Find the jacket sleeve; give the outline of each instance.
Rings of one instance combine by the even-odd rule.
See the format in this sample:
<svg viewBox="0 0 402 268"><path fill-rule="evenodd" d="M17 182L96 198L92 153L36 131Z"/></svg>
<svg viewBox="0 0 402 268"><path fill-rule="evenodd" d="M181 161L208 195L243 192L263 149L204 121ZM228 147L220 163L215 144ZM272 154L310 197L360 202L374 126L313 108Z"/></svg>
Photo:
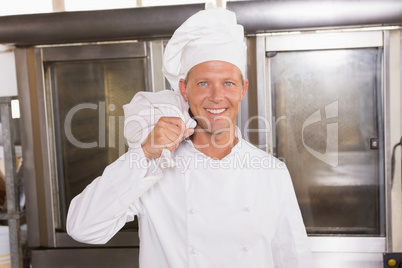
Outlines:
<svg viewBox="0 0 402 268"><path fill-rule="evenodd" d="M281 205L276 229L273 241L272 242L272 248L275 265L275 268L286 268L290 267L299 268L313 268L310 242L307 236L305 228L300 210L288 170L285 168L284 172Z"/></svg>
<svg viewBox="0 0 402 268"><path fill-rule="evenodd" d="M103 244L110 240L124 225L126 222L134 220L134 216L141 213L141 205L140 196L154 185L162 176L162 171L156 160L147 161L141 147L135 149L131 149L106 168L101 176L97 178L90 184L78 195L71 201L67 217L67 233L74 239L80 242L94 244Z"/></svg>

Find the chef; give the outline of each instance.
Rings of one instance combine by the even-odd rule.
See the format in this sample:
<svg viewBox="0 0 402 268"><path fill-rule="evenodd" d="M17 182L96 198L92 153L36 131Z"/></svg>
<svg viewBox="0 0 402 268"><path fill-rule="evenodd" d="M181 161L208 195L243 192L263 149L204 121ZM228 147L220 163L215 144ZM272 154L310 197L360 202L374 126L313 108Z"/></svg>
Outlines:
<svg viewBox="0 0 402 268"><path fill-rule="evenodd" d="M165 50L163 72L174 90L167 90L160 93L142 93L134 97L132 102L124 107L126 119L125 135L130 145L129 151L107 167L101 176L97 178L72 200L67 216L67 232L77 241L93 244L104 244L110 239L128 222L138 216L140 244L140 268L235 268L312 267L310 248L290 176L284 163L242 139L240 130L236 126L236 118L241 101L248 87L248 82L245 78L246 50L243 27L237 24L235 14L225 9L211 9L199 12L191 17L176 30Z"/></svg>

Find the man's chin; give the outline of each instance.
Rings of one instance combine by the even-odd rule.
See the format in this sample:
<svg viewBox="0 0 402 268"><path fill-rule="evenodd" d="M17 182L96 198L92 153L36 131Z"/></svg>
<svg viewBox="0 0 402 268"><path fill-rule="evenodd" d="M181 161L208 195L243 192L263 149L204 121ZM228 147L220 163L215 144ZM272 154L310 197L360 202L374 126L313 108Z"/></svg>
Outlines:
<svg viewBox="0 0 402 268"><path fill-rule="evenodd" d="M208 128L200 126L200 127L196 132L206 133L212 135L219 135L227 133L231 131L232 129L230 126L226 125L224 126L213 126Z"/></svg>

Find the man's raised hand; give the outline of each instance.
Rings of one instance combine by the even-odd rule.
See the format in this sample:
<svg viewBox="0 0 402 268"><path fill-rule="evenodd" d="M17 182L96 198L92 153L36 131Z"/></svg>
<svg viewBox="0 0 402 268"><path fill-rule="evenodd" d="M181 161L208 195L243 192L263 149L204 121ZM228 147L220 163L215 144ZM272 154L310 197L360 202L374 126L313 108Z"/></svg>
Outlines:
<svg viewBox="0 0 402 268"><path fill-rule="evenodd" d="M178 146L181 141L186 138L190 136L194 133L194 129L187 128L184 122L181 118L177 117L161 117L153 129L143 143L142 148L147 159L155 159L159 158L161 154L163 149L167 149L173 152Z"/></svg>

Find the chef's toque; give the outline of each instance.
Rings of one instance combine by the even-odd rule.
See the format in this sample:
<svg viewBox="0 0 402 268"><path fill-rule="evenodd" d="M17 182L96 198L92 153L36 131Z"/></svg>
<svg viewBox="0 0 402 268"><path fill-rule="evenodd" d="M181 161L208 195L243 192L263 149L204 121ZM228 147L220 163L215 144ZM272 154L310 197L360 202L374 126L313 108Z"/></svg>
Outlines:
<svg viewBox="0 0 402 268"><path fill-rule="evenodd" d="M243 26L237 24L236 15L231 11L221 8L215 8L201 11L192 16L183 23L174 33L167 45L164 54L162 71L174 90L178 90L179 82L181 78L185 79L188 72L194 66L203 62L215 60L228 62L238 67L244 78L246 62L246 46L244 42L244 31Z"/></svg>

